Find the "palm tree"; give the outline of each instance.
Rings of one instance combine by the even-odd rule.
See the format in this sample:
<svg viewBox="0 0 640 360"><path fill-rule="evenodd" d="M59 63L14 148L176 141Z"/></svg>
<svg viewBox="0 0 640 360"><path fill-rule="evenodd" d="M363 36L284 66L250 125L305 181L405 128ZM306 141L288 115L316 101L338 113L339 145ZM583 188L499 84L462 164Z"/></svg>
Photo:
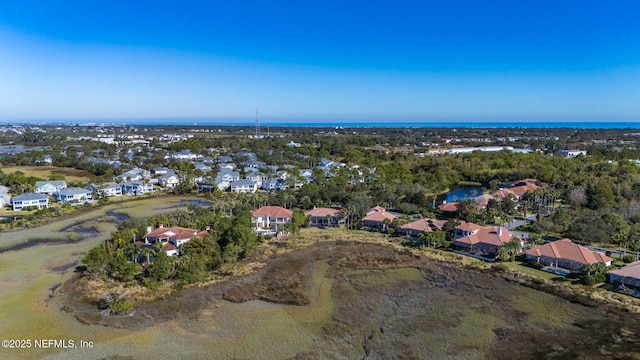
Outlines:
<svg viewBox="0 0 640 360"><path fill-rule="evenodd" d="M141 249L141 254L145 255L147 259L147 264L150 264L150 256L156 254L156 250L152 247L148 246L146 246Z"/></svg>
<svg viewBox="0 0 640 360"><path fill-rule="evenodd" d="M141 248L138 244L132 243L125 248L124 253L127 257L130 257L132 262L137 263L138 257L139 256L141 252Z"/></svg>

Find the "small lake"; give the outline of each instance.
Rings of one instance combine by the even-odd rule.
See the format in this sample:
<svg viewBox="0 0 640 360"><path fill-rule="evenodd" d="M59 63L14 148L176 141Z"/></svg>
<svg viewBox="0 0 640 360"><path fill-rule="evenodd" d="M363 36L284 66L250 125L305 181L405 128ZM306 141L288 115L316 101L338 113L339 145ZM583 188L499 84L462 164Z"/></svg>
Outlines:
<svg viewBox="0 0 640 360"><path fill-rule="evenodd" d="M444 195L439 199L440 203L445 200L448 202L452 202L464 200L473 198L479 196L483 194L483 189L480 187L463 187L452 190Z"/></svg>

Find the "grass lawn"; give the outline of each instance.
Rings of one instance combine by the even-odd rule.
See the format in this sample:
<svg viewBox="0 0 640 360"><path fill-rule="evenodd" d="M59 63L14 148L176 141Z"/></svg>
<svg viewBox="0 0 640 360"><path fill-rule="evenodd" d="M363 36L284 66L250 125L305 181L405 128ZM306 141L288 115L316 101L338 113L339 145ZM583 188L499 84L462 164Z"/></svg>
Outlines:
<svg viewBox="0 0 640 360"><path fill-rule="evenodd" d="M75 169L62 167L48 166L14 166L10 167L4 167L0 169L7 175L16 171L22 171L27 177L33 176L44 180L48 180L52 174L56 174L63 175L68 183L84 183L88 186L95 178L96 176L86 171Z"/></svg>

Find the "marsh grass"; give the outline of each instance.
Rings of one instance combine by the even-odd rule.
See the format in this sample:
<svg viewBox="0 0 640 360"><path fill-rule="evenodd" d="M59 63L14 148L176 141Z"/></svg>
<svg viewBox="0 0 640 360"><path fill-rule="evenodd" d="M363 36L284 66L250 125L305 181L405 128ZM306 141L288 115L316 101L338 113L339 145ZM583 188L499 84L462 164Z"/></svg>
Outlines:
<svg viewBox="0 0 640 360"><path fill-rule="evenodd" d="M33 176L44 180L48 180L52 174L57 174L65 176L67 183L80 183L88 185L95 179L96 176L87 171L63 167L47 166L11 166L9 167L3 167L2 170L6 175L17 171L21 171L28 177Z"/></svg>

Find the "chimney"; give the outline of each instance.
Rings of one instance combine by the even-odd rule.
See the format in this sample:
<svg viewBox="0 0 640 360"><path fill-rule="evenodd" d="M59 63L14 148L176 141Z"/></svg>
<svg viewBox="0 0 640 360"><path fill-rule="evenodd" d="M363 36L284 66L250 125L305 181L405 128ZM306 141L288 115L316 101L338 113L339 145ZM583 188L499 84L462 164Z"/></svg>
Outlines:
<svg viewBox="0 0 640 360"><path fill-rule="evenodd" d="M163 224L159 224L158 228L162 228L165 226Z"/></svg>
<svg viewBox="0 0 640 360"><path fill-rule="evenodd" d="M498 227L497 230L497 234L498 236L502 236L502 227Z"/></svg>
<svg viewBox="0 0 640 360"><path fill-rule="evenodd" d="M152 231L152 227L150 226L149 225L146 229L148 234L149 233Z"/></svg>
<svg viewBox="0 0 640 360"><path fill-rule="evenodd" d="M210 231L211 230L211 226L206 226L205 229L206 231Z"/></svg>

